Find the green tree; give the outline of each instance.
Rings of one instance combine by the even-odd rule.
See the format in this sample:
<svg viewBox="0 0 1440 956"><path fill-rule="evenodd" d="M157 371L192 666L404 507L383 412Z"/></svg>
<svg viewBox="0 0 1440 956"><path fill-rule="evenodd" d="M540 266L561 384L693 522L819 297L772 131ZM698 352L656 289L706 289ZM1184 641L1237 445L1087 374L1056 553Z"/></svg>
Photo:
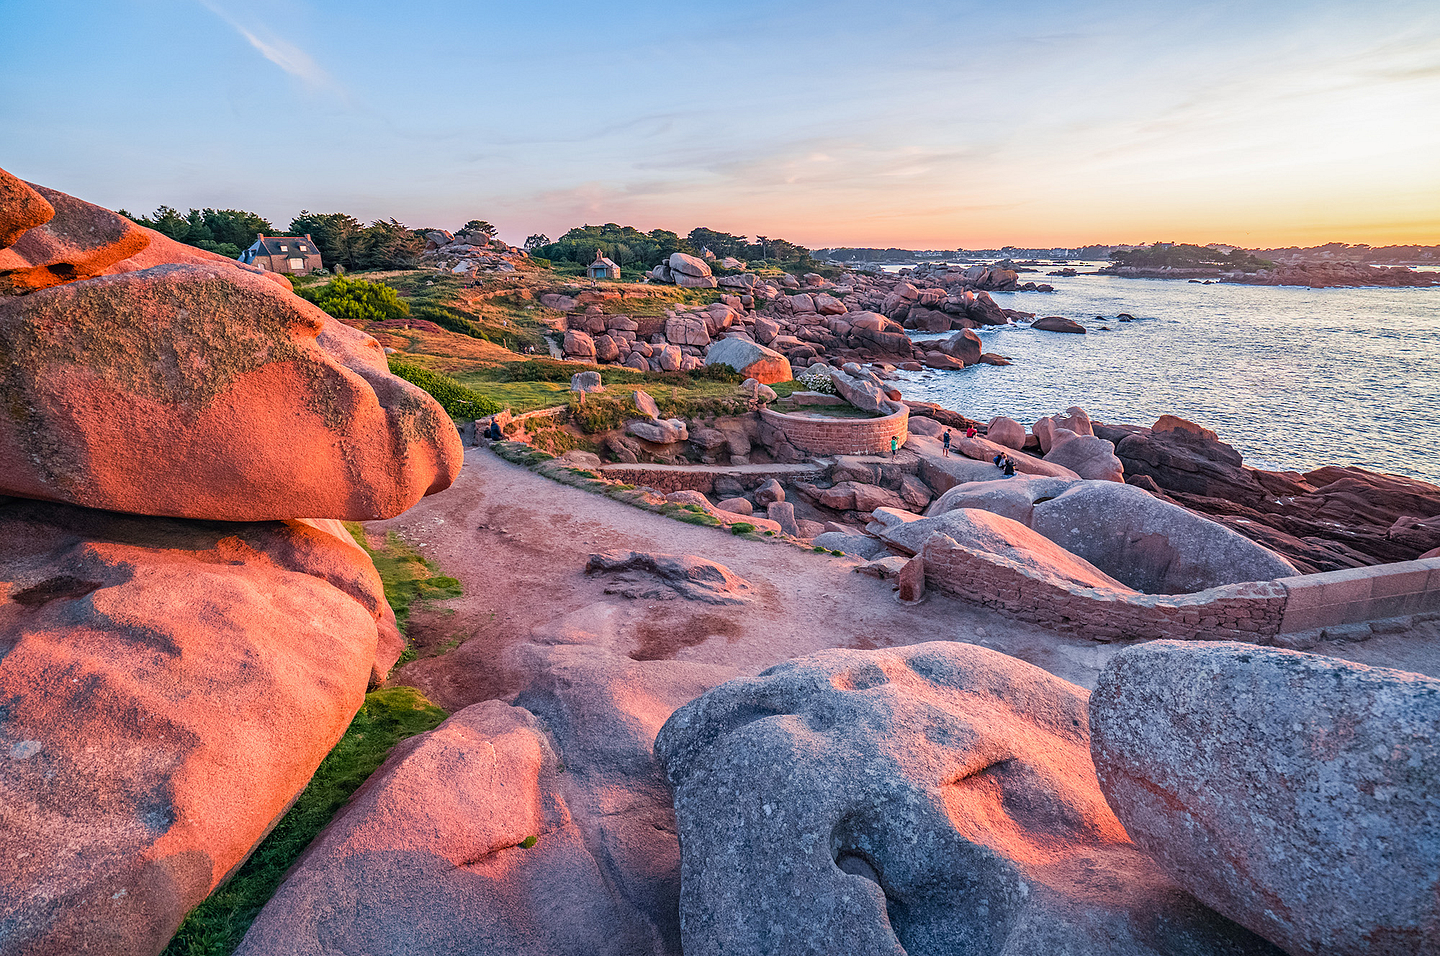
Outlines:
<svg viewBox="0 0 1440 956"><path fill-rule="evenodd" d="M485 235L489 239L493 239L497 232L496 227L484 220L472 219L463 226L461 231L466 232L477 233Z"/></svg>
<svg viewBox="0 0 1440 956"><path fill-rule="evenodd" d="M392 218L388 220L377 220L363 231L363 250L359 258L361 269L407 269L415 267L425 246L424 238Z"/></svg>
<svg viewBox="0 0 1440 956"><path fill-rule="evenodd" d="M310 234L321 254L325 263L332 268L338 265L348 270L360 269L365 247L364 239L365 228L361 222L353 216L343 213L318 214L303 210L289 225L289 234L294 235Z"/></svg>
<svg viewBox="0 0 1440 956"><path fill-rule="evenodd" d="M550 237L543 234L535 234L530 236L525 240L524 249L528 252L533 254L538 249L551 243Z"/></svg>

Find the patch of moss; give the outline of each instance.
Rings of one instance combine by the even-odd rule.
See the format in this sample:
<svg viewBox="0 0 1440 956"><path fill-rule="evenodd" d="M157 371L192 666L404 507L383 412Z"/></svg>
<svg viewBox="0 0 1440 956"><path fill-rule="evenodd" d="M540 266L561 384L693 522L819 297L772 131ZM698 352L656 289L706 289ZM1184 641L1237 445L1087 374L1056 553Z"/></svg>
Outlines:
<svg viewBox="0 0 1440 956"><path fill-rule="evenodd" d="M188 915L162 956L229 956L240 943L256 916L280 885L288 869L361 784L381 765L394 746L404 739L434 728L448 716L412 687L395 687L370 692L344 735L323 761L295 804L226 885L222 886Z"/></svg>
<svg viewBox="0 0 1440 956"><path fill-rule="evenodd" d="M730 528L732 535L740 535L750 533L756 531L756 526L750 523L744 522L735 522Z"/></svg>

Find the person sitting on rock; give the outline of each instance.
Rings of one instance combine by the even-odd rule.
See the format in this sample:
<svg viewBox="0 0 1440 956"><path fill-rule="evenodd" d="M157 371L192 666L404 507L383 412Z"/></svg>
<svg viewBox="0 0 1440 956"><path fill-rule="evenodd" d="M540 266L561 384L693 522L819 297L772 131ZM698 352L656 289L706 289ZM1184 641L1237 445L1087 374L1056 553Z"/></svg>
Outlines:
<svg viewBox="0 0 1440 956"><path fill-rule="evenodd" d="M1008 457L1002 453L997 453L992 460L997 469L1003 470L1004 466L1004 462Z"/></svg>
<svg viewBox="0 0 1440 956"><path fill-rule="evenodd" d="M948 458L950 451L952 437L951 433L948 429L943 434L942 438L943 450L943 456Z"/></svg>
<svg viewBox="0 0 1440 956"><path fill-rule="evenodd" d="M1004 456L1004 462L1003 473L1006 478L1015 476L1015 468L1013 459L1008 456Z"/></svg>
<svg viewBox="0 0 1440 956"><path fill-rule="evenodd" d="M977 433L976 427L972 424L968 428L966 432L966 437L972 439L976 437Z"/></svg>

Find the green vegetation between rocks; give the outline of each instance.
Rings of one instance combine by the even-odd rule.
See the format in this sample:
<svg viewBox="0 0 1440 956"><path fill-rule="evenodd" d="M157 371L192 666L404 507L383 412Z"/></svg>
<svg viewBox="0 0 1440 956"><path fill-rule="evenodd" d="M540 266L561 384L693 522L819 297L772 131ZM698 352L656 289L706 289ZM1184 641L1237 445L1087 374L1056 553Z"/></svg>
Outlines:
<svg viewBox="0 0 1440 956"><path fill-rule="evenodd" d="M346 521L345 526L359 545L367 552L379 573L387 600L390 604L402 633L406 630L412 605L421 601L450 599L461 596L462 588L458 579L440 574L438 566L408 545L394 531L387 533L384 546L372 549L360 524Z"/></svg>
<svg viewBox="0 0 1440 956"><path fill-rule="evenodd" d="M276 892L290 866L400 741L434 728L449 715L411 687L394 687L370 692L341 740L325 758L301 796L228 883L221 887L189 914L162 956L228 956L237 948L262 907Z"/></svg>
<svg viewBox="0 0 1440 956"><path fill-rule="evenodd" d="M464 386L449 376L407 362L391 355L388 362L389 369L392 373L422 388L438 401L448 414L455 418L471 420L493 414L501 410L501 406L492 399Z"/></svg>
<svg viewBox="0 0 1440 956"><path fill-rule="evenodd" d="M316 286L295 284L296 294L310 301L330 315L347 323L379 322L405 318L410 315L410 307L399 298L395 289L383 283L338 274L324 285Z"/></svg>

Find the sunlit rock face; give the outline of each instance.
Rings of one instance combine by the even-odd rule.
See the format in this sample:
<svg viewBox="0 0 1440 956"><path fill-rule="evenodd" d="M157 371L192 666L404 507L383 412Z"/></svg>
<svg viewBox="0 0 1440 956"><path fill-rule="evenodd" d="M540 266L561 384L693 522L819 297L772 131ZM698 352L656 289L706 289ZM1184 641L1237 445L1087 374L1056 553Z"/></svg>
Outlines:
<svg viewBox="0 0 1440 956"><path fill-rule="evenodd" d="M892 651L829 651L783 664L754 678L729 682L676 712L658 735L656 749L673 787L682 849L681 933L686 956L739 953L996 954L1274 954L1271 946L1198 904L1133 845L1101 795L1090 759L1085 691L1021 661L971 645L932 642Z"/></svg>

